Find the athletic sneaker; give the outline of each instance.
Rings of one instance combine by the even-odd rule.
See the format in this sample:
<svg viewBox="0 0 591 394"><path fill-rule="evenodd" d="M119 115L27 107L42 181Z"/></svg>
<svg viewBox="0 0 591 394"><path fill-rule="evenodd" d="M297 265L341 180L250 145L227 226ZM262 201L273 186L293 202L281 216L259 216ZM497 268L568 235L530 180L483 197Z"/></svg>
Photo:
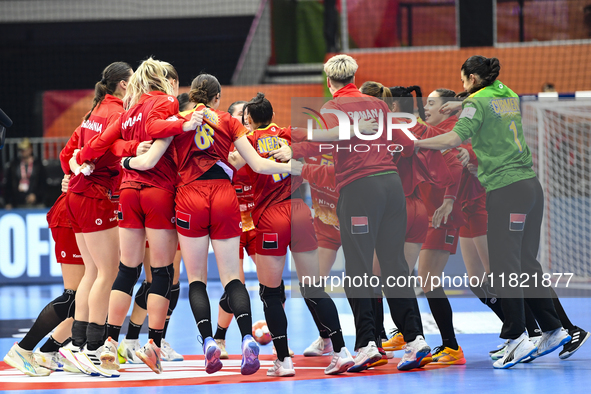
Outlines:
<svg viewBox="0 0 591 394"><path fill-rule="evenodd" d="M221 352L215 341L212 337L208 337L204 340L203 347L205 358L205 369L208 374L214 373L220 370L223 365L220 360Z"/></svg>
<svg viewBox="0 0 591 394"><path fill-rule="evenodd" d="M101 362L101 368L109 370L119 370L120 366L118 354L118 343L109 337L105 341L103 346L98 349L99 358Z"/></svg>
<svg viewBox="0 0 591 394"><path fill-rule="evenodd" d="M508 342L502 357L493 363L493 367L497 369L506 369L510 368L533 354L537 349L533 342L529 338L526 332L524 332L516 339L506 341Z"/></svg>
<svg viewBox="0 0 591 394"><path fill-rule="evenodd" d="M440 346L435 349L433 353L432 359L433 363L443 365L462 365L467 364L462 349L459 345L457 350L448 347Z"/></svg>
<svg viewBox="0 0 591 394"><path fill-rule="evenodd" d="M355 361L350 353L346 347L342 347L341 352L333 352L331 362L325 370L325 375L334 375L346 372L347 370L355 364Z"/></svg>
<svg viewBox="0 0 591 394"><path fill-rule="evenodd" d="M382 356L377 347L374 341L370 341L367 346L359 348L356 356L354 360L355 361L354 365L349 368L347 372L360 372L367 369L369 364L374 363L382 358Z"/></svg>
<svg viewBox="0 0 591 394"><path fill-rule="evenodd" d="M386 353L382 347L378 347L378 350L381 355L381 358L377 361L367 365L368 368L372 368L388 364L388 358L386 354Z"/></svg>
<svg viewBox="0 0 591 394"><path fill-rule="evenodd" d="M258 359L259 351L259 347L254 339L251 335L247 335L243 338L242 345L242 351L241 374L244 375L249 375L253 374L258 371L260 367L260 363Z"/></svg>
<svg viewBox="0 0 591 394"><path fill-rule="evenodd" d="M394 357L394 351L385 351L385 352L387 359L393 359Z"/></svg>
<svg viewBox="0 0 591 394"><path fill-rule="evenodd" d="M78 369L78 372L93 376L100 376L97 372L90 370L85 367L77 360L76 355L81 349L73 344L72 341L68 341L64 346L60 347L59 351L58 351L61 356L71 364L74 368Z"/></svg>
<svg viewBox="0 0 591 394"><path fill-rule="evenodd" d="M160 358L161 354L161 349L154 343L153 339L150 338L146 344L140 349L136 352L136 356L144 363L154 372L158 374L162 373L162 367Z"/></svg>
<svg viewBox="0 0 591 394"><path fill-rule="evenodd" d="M86 345L78 352L74 353L76 363L75 364L79 369L83 367L85 373L95 376L99 375L105 377L120 377L119 373L115 370L107 370L100 367L101 362L99 358L100 352L100 347L96 350L89 350Z"/></svg>
<svg viewBox="0 0 591 394"><path fill-rule="evenodd" d="M332 353L333 351L332 341L328 338L319 337L303 351L303 355L307 357L320 356Z"/></svg>
<svg viewBox="0 0 591 394"><path fill-rule="evenodd" d="M506 340L503 344L498 345L496 349L489 351L489 355L493 361L495 361L503 357L506 347L510 340Z"/></svg>
<svg viewBox="0 0 591 394"><path fill-rule="evenodd" d="M424 339L423 335L418 335L415 340L407 343L405 347L405 351L403 356L397 366L398 370L405 371L416 368L419 368L425 365L431 361L431 350Z"/></svg>
<svg viewBox="0 0 591 394"><path fill-rule="evenodd" d="M173 349L169 343L163 338L161 341L161 357L162 361L184 361L184 357Z"/></svg>
<svg viewBox="0 0 591 394"><path fill-rule="evenodd" d="M229 356L226 350L225 343L225 339L215 339L215 341L218 347L220 348L221 352L220 359L228 359L229 357Z"/></svg>
<svg viewBox="0 0 591 394"><path fill-rule="evenodd" d="M267 376L278 377L289 377L295 375L295 370L293 366L293 362L291 357L286 357L282 362L277 358L274 362L273 367L269 368L267 372Z"/></svg>
<svg viewBox="0 0 591 394"><path fill-rule="evenodd" d="M15 343L4 358L4 362L10 366L17 369L26 375L33 377L38 377L47 376L53 371L39 365L33 356L33 352L22 349L17 343Z"/></svg>
<svg viewBox="0 0 591 394"><path fill-rule="evenodd" d="M542 333L541 339L537 347L537 351L532 354L532 358L534 359L550 353L557 349L557 348L566 344L572 339L568 332L562 327L560 328Z"/></svg>
<svg viewBox="0 0 591 394"><path fill-rule="evenodd" d="M81 371L77 368L70 362L62 356L60 354L58 351L54 352L41 352L39 348L33 352L33 356L37 362L39 366L55 371L63 371L75 373L79 373Z"/></svg>
<svg viewBox="0 0 591 394"><path fill-rule="evenodd" d="M141 343L140 345L139 339L123 339L121 343L118 348L119 362L122 363L140 364L143 362L136 356L136 352L141 348Z"/></svg>
<svg viewBox="0 0 591 394"><path fill-rule="evenodd" d="M587 340L591 335L590 333L576 326L572 329L568 331L571 336L571 340L565 344L562 351L560 352L559 357L561 359L566 359L573 355Z"/></svg>
<svg viewBox="0 0 591 394"><path fill-rule="evenodd" d="M530 337L530 340L537 348L542 338L541 332L540 330L540 335L537 335L533 337ZM530 356L519 362L522 363L528 363L536 359L531 356Z"/></svg>
<svg viewBox="0 0 591 394"><path fill-rule="evenodd" d="M398 330L394 330L392 334L394 335L387 341L382 341L382 346L384 350L389 351L396 351L401 350L404 348L405 342L402 334Z"/></svg>

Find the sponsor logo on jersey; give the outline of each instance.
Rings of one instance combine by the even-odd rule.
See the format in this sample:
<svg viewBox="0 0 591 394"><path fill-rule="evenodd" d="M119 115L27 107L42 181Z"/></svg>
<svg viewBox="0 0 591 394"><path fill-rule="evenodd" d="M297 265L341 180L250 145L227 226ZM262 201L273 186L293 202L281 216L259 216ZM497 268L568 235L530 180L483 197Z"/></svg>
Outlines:
<svg viewBox="0 0 591 394"><path fill-rule="evenodd" d="M81 255L73 254L73 257L76 258L82 258L82 256Z"/></svg>
<svg viewBox="0 0 591 394"><path fill-rule="evenodd" d="M170 96L167 97L167 98L170 102L174 102L174 98Z"/></svg>
<svg viewBox="0 0 591 394"><path fill-rule="evenodd" d="M474 116L476 112L476 108L474 107L465 107L461 113L459 119L464 118L473 119Z"/></svg>
<svg viewBox="0 0 591 394"><path fill-rule="evenodd" d="M351 233L354 234L365 234L369 233L368 217L366 216L363 216L359 217L351 217Z"/></svg>
<svg viewBox="0 0 591 394"><path fill-rule="evenodd" d="M99 218L95 220L96 225L102 225L102 219Z"/></svg>
<svg viewBox="0 0 591 394"><path fill-rule="evenodd" d="M61 251L61 253L60 253L62 258L65 258L66 256L66 252L65 251Z"/></svg>

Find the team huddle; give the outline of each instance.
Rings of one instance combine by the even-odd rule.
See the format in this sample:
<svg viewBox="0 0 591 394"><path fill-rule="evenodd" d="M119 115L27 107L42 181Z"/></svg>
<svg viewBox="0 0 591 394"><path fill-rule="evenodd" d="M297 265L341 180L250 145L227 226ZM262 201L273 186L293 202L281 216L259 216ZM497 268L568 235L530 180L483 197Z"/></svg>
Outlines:
<svg viewBox="0 0 591 394"><path fill-rule="evenodd" d="M377 82L365 81L358 90L355 84L356 61L348 55L336 55L323 66L332 98L322 107L326 127L312 130L274 124L272 103L260 92L252 100L235 102L225 111L220 110L221 86L214 76L202 73L192 81L190 93L178 96L179 76L171 64L149 58L134 71L122 61L108 65L96 87L92 107L59 156L65 175L61 195L47 215L64 279L65 292L45 307L24 339L12 347L3 361L30 376L46 376L60 370L117 378L121 363L144 363L157 374L163 371L161 361L178 361L184 358L165 340L168 323L178 301L181 253L189 283L189 299L205 357L205 371L210 374L219 371L228 355L225 348L226 332L234 316L242 338L241 374L250 375L260 370L259 347L253 335L251 304L242 267L244 248L255 263L266 320L277 358L266 374L276 378L296 375L288 343L283 270L289 247L300 283L300 290L320 335L304 352L304 356L332 355L324 374L356 372L386 364L396 350L405 350L397 368L404 371L436 364L466 364L464 354L454 335L452 307L442 287L420 281L443 342L434 350L426 343L414 287L344 287L356 322L355 357L346 348L336 306L322 285L301 280L329 276L339 248L343 248L347 276L408 277L418 259L418 277L441 276L450 254L455 254L459 243L469 277L483 277L500 272L542 273L536 260L543 195L531 166L531 155L523 137L517 96L497 79L500 69L498 60L473 55L460 69L465 92L438 89L429 94L425 107L418 86L388 88ZM505 368L543 356L563 346L559 358L569 358L589 338L589 333L571 323L553 289L540 289L534 299L526 289L501 289L484 282L469 289L502 320L504 344L490 353L495 368ZM217 327L214 335L207 286L207 256L211 241L224 291L219 303ZM382 134L386 115L414 112L413 91L417 93L418 124ZM349 138L345 139L335 112L371 114L351 122ZM384 295L397 330L389 338L384 329ZM376 137L366 153L350 148L365 137ZM310 187L313 212L304 202L300 186L306 181ZM492 139L508 153L502 160L489 151ZM148 342L141 347L138 335L148 315ZM125 339L119 335L133 299L134 304ZM133 291L144 265L146 278L133 298ZM400 146L395 152L379 148L380 144ZM36 345L55 328L48 340L35 352ZM508 202L507 192L521 197ZM497 109L503 117L489 115Z"/></svg>

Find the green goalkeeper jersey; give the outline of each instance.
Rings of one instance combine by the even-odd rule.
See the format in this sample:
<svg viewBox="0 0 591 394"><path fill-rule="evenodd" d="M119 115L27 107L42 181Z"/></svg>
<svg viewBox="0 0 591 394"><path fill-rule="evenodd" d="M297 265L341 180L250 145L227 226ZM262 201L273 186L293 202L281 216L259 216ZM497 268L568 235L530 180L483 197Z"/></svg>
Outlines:
<svg viewBox="0 0 591 394"><path fill-rule="evenodd" d="M497 80L490 85L470 95L463 103L463 110L453 130L464 141L472 137L472 146L478 160L478 179L487 192L504 187L518 181L535 177L536 175L532 168L532 158L531 153L525 141L522 128L519 98L515 93L501 82Z"/></svg>

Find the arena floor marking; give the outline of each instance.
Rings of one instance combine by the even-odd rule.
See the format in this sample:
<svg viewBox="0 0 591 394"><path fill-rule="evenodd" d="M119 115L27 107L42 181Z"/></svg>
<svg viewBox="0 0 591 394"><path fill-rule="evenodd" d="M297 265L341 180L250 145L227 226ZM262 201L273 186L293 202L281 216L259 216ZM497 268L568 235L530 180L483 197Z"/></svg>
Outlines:
<svg viewBox="0 0 591 394"><path fill-rule="evenodd" d="M0 361L0 381L2 390L35 390L97 388L164 386L211 385L219 384L309 380L344 378L352 378L364 376L387 375L401 373L420 373L424 371L449 367L442 365L428 365L423 369L404 372L398 371L396 367L399 359L391 359L387 365L370 369L360 373L347 373L336 376L329 376L324 374L324 370L330 362L330 356L318 357L312 357L294 356L294 363L296 376L289 378L275 378L266 376L266 371L272 364L274 357L266 355L261 357L261 369L255 374L248 376L240 375L240 367L241 357L237 355L232 355L229 360L222 360L224 367L220 372L210 375L205 372L203 356L188 355L183 362L163 362L164 373L158 375L142 364L130 365L123 366L120 377L111 379L64 372L55 372L47 377L34 378L26 376Z"/></svg>

